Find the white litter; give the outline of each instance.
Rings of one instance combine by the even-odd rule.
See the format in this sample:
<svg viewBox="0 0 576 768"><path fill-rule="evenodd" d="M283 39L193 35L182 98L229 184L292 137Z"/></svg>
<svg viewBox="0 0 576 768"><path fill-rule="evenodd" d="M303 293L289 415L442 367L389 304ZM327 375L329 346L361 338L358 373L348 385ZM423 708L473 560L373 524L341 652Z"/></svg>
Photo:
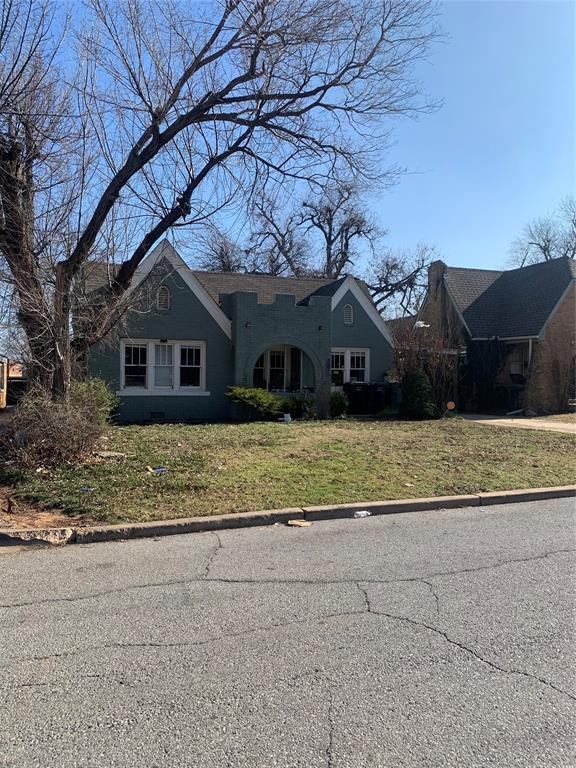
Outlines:
<svg viewBox="0 0 576 768"><path fill-rule="evenodd" d="M371 515L370 511L366 510L357 510L356 512L355 510L353 517L356 518L365 518Z"/></svg>

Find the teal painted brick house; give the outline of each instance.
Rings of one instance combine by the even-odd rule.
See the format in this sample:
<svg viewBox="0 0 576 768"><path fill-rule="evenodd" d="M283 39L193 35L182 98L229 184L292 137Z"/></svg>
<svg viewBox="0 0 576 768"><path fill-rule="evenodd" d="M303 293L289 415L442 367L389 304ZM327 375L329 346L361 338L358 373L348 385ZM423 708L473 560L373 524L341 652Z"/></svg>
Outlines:
<svg viewBox="0 0 576 768"><path fill-rule="evenodd" d="M120 398L119 418L126 421L167 420L221 420L231 418L231 404L225 393L230 385L257 386L284 392L310 391L314 394L320 416L326 411L331 390L340 388L347 382L382 382L393 362L392 341L385 324L361 282L349 276L334 280L314 278L287 278L247 273L212 273L191 271L168 241L163 241L144 261L134 278L130 294L135 298L121 325L91 350L87 361L89 375L104 379Z"/></svg>

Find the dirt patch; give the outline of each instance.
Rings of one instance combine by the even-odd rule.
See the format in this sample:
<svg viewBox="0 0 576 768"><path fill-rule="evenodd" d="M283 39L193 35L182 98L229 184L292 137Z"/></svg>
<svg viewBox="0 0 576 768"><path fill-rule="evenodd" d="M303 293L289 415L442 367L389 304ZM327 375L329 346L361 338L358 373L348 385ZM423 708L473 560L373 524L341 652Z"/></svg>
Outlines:
<svg viewBox="0 0 576 768"><path fill-rule="evenodd" d="M56 510L52 510L31 504L13 497L13 490L8 486L0 485L0 529L12 529L23 530L50 528L73 527L88 526L94 522L84 516L76 516L64 515Z"/></svg>

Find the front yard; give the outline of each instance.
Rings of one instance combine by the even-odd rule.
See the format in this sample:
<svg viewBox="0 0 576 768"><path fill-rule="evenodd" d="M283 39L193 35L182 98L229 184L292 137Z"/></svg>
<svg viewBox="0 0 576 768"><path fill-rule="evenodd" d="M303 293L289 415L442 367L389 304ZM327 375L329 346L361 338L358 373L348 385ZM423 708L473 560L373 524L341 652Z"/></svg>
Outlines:
<svg viewBox="0 0 576 768"><path fill-rule="evenodd" d="M57 470L32 472L16 478L10 467L4 467L2 481L16 482L15 509L19 499L32 499L45 505L101 522L141 521L316 504L392 499L569 484L574 482L576 441L569 435L482 426L457 419L425 422L355 421L193 425L160 425L111 427L103 449L126 455L98 457L78 468L64 467ZM166 471L158 475L149 470L165 466Z"/></svg>

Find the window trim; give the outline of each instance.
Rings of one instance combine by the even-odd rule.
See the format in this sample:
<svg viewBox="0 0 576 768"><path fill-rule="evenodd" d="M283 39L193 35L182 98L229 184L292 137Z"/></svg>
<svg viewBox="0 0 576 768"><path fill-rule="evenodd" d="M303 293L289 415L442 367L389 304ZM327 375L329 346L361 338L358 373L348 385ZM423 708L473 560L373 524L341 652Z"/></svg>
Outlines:
<svg viewBox="0 0 576 768"><path fill-rule="evenodd" d="M350 383L351 357L352 355L361 354L365 354L365 379L363 383L368 383L371 381L370 376L370 348L334 347L331 350L331 354L344 354L344 371L343 384ZM331 384L333 389L341 389L338 385ZM332 360L331 363L331 368L330 377L332 377Z"/></svg>
<svg viewBox="0 0 576 768"><path fill-rule="evenodd" d="M120 340L120 386L116 393L120 396L178 396L182 397L197 396L210 396L210 392L206 390L206 341L202 340L146 339L137 339L125 338ZM125 383L125 349L130 346L147 346L146 387L127 387ZM180 386L180 347L195 347L200 349L200 387ZM167 344L172 345L173 386L169 387L156 386L154 380L155 358L155 348L156 344Z"/></svg>
<svg viewBox="0 0 576 768"><path fill-rule="evenodd" d="M169 342L165 342L155 341L153 348L153 352L154 356L151 367L152 369L152 388L165 391L174 389L175 381L175 362L174 358L175 349L174 345ZM171 365L164 363L158 363L156 356L156 346L165 347L171 347L172 362ZM161 385L156 382L157 374L157 368L172 368L172 384Z"/></svg>
<svg viewBox="0 0 576 768"><path fill-rule="evenodd" d="M150 381L150 373L149 360L150 350L148 345L144 343L133 342L125 345L121 352L121 369L123 386L134 391L139 390L145 390L148 388ZM126 347L133 347L144 348L146 351L146 362L145 366L137 366L133 363L130 364L131 367L145 367L144 382L144 386L132 386L126 387L125 381L126 375L126 369L127 365L126 360Z"/></svg>

